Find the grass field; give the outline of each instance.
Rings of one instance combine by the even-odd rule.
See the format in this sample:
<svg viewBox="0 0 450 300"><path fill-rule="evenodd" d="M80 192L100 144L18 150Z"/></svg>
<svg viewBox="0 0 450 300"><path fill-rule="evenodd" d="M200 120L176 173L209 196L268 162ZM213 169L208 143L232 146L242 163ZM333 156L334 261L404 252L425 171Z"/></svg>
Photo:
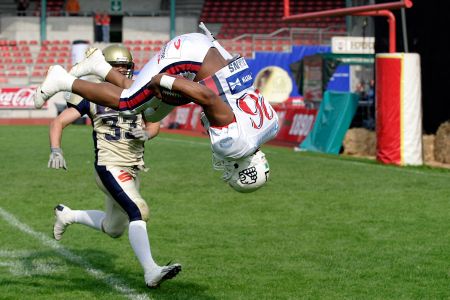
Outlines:
<svg viewBox="0 0 450 300"><path fill-rule="evenodd" d="M148 290L144 284L141 268L130 247L127 235L115 240L81 225L70 226L61 242L52 241L53 207L61 202L75 209L103 209L103 196L94 183L91 128L82 125L66 128L63 142L68 172L47 169L48 147L47 126L0 126L0 142L2 153L0 161L0 299L321 299L450 299L450 293L450 174L449 170L426 168L402 168L380 165L370 161L308 153L295 153L292 149L267 146L263 148L271 164L271 178L266 187L252 194L238 194L221 182L219 173L212 170L209 145L206 139L164 134L146 145L146 161L151 171L142 175L142 194L151 207L151 219L148 225L153 254L158 263L164 264L171 260L183 264L183 271L173 280L166 282L158 290Z"/></svg>

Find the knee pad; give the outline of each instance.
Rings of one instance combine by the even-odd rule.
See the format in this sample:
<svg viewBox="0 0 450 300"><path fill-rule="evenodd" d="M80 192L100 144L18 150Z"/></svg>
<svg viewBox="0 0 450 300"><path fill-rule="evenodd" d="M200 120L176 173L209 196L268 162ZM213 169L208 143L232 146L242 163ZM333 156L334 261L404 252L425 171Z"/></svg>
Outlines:
<svg viewBox="0 0 450 300"><path fill-rule="evenodd" d="M135 199L135 204L136 204L140 212L142 220L146 222L148 221L149 217L149 208L147 204L144 199L137 199L136 201Z"/></svg>

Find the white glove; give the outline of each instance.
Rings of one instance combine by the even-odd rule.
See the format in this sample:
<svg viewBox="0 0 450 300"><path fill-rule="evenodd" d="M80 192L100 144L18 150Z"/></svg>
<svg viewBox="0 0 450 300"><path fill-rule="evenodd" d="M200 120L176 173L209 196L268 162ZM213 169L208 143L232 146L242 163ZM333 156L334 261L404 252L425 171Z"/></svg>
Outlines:
<svg viewBox="0 0 450 300"><path fill-rule="evenodd" d="M131 128L131 132L133 136L137 139L141 141L147 141L151 138L147 131L141 128Z"/></svg>
<svg viewBox="0 0 450 300"><path fill-rule="evenodd" d="M51 152L50 157L48 164L48 168L59 169L63 168L63 169L67 170L67 168L65 160L62 153L62 149L60 148L51 148Z"/></svg>

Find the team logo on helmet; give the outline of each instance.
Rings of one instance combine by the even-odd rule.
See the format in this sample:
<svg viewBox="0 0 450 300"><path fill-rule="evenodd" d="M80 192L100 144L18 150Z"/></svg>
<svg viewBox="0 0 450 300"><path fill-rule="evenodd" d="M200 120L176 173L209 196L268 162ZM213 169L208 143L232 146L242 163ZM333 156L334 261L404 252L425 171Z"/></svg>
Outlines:
<svg viewBox="0 0 450 300"><path fill-rule="evenodd" d="M257 172L255 167L250 167L239 172L239 179L242 184L252 184L256 182L257 178Z"/></svg>
<svg viewBox="0 0 450 300"><path fill-rule="evenodd" d="M262 151L258 150L256 153L248 157L235 161L231 161L225 164L224 165L224 180L236 191L244 193L252 192L263 186L267 181L269 177L270 171L269 165Z"/></svg>

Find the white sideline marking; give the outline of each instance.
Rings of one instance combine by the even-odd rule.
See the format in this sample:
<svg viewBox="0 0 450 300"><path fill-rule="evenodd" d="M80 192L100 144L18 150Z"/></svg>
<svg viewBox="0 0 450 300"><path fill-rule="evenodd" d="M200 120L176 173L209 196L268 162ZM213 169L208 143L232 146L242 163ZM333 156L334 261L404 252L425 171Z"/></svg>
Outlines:
<svg viewBox="0 0 450 300"><path fill-rule="evenodd" d="M27 225L19 221L16 217L0 207L0 216L8 223L12 226L40 241L42 244L49 247L69 261L80 266L85 269L85 271L95 279L100 280L107 284L126 297L130 299L149 300L148 296L145 294L139 294L134 290L118 280L111 275L94 268L81 257L71 252L54 240L48 237L43 233L35 231Z"/></svg>
<svg viewBox="0 0 450 300"><path fill-rule="evenodd" d="M44 275L58 273L62 273L66 270L65 265L60 262L61 258L51 257L42 257L36 252L32 251L16 250L17 251L0 250L0 267L7 267L11 274L15 276L24 277L30 277L36 275Z"/></svg>

